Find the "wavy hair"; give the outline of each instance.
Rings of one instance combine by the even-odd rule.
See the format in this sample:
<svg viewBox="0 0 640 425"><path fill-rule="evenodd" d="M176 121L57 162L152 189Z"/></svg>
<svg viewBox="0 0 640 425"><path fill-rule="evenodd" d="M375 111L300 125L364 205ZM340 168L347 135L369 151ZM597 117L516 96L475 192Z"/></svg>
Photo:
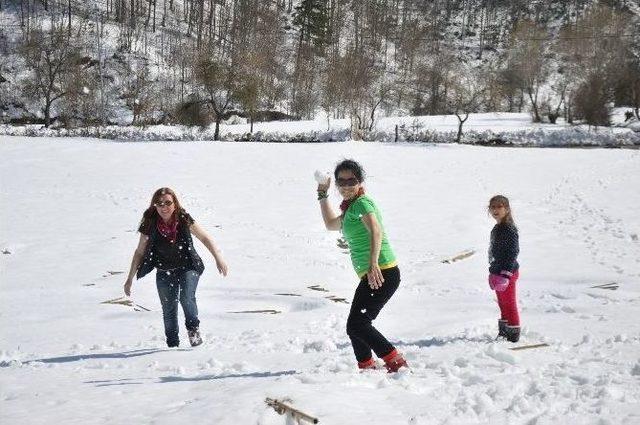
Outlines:
<svg viewBox="0 0 640 425"><path fill-rule="evenodd" d="M156 190L152 196L150 206L144 211L139 228L144 233L148 234L149 231L152 225L159 217L156 206L155 206L160 200L163 195L171 195L175 208L173 215L174 220L184 215L186 212L180 203L175 192L171 188L163 187Z"/></svg>

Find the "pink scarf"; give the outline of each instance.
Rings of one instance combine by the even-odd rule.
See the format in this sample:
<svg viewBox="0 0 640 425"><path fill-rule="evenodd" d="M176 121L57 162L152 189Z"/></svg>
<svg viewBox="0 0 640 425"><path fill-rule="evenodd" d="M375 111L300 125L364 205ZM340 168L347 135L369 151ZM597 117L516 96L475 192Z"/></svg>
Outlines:
<svg viewBox="0 0 640 425"><path fill-rule="evenodd" d="M171 219L168 224L160 217L158 217L157 224L157 229L162 236L168 239L172 243L176 241L178 221L174 215Z"/></svg>
<svg viewBox="0 0 640 425"><path fill-rule="evenodd" d="M360 188L357 194L352 198L343 200L341 204L340 203L340 208L343 214L344 214L351 204L357 199L361 196L363 196L365 193L364 187L360 187Z"/></svg>

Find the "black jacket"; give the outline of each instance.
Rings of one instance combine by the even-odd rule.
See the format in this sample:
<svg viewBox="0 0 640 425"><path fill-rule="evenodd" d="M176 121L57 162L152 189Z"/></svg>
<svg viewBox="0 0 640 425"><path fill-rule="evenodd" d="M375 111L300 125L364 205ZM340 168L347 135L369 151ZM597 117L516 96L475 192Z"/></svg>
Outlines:
<svg viewBox="0 0 640 425"><path fill-rule="evenodd" d="M205 268L203 262L195 249L189 229L189 225L194 222L189 215L185 213L185 215L180 215L180 222L178 226L178 239L186 242L187 246L185 253L189 265L188 269L196 271L198 274L202 274ZM138 280L153 270L157 265L153 253L155 245L161 236L157 229L155 220L149 227L149 240L141 264L138 269L136 276Z"/></svg>
<svg viewBox="0 0 640 425"><path fill-rule="evenodd" d="M514 272L519 269L519 265L517 261L517 257L519 253L519 240L518 231L515 225L510 223L500 223L495 225L491 232L489 254L489 264L490 262L489 272L493 274L500 274L501 271L507 271Z"/></svg>

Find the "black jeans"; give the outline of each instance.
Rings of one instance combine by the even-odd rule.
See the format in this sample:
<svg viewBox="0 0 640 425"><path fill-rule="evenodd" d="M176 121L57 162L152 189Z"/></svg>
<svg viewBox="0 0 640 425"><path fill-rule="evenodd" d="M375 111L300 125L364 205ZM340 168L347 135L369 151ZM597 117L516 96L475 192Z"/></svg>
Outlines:
<svg viewBox="0 0 640 425"><path fill-rule="evenodd" d="M398 266L388 269L382 270L384 281L383 286L375 290L371 289L366 274L361 280L356 290L347 322L347 333L351 340L356 358L360 363L372 357L372 349L380 359L390 353L395 347L372 325L372 321L376 318L383 307L394 294L400 284L400 272Z"/></svg>

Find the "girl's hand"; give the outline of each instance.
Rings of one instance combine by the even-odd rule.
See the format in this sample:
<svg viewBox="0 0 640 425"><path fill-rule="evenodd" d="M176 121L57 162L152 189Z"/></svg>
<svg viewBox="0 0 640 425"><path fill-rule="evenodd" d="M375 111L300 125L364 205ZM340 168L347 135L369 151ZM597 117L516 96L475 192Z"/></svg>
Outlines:
<svg viewBox="0 0 640 425"><path fill-rule="evenodd" d="M321 191L326 192L329 190L331 183L331 178L329 177L325 183L319 183L318 186L317 191Z"/></svg>
<svg viewBox="0 0 640 425"><path fill-rule="evenodd" d="M216 265L219 272L221 274L226 277L228 273L228 267L224 260L220 259L221 260L216 260Z"/></svg>
<svg viewBox="0 0 640 425"><path fill-rule="evenodd" d="M501 275L495 274L490 274L488 279L489 285L491 289L500 292L506 290L509 284L509 278Z"/></svg>
<svg viewBox="0 0 640 425"><path fill-rule="evenodd" d="M377 264L373 264L367 273L367 277L369 285L373 290L379 289L383 285L384 279L381 270Z"/></svg>
<svg viewBox="0 0 640 425"><path fill-rule="evenodd" d="M127 279L124 285L124 292L126 296L130 296L131 295L132 279Z"/></svg>

